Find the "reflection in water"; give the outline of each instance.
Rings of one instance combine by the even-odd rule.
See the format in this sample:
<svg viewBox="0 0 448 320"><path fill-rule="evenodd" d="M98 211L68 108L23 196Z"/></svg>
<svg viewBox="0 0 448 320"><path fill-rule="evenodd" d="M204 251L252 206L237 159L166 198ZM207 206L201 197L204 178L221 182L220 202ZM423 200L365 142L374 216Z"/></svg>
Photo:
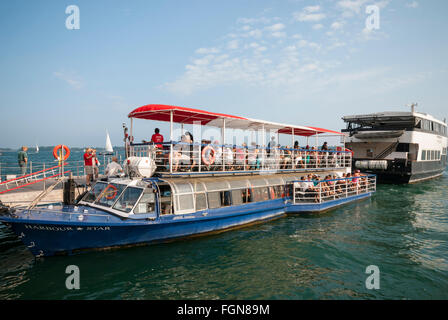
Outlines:
<svg viewBox="0 0 448 320"><path fill-rule="evenodd" d="M235 299L387 299L448 298L447 262L448 242L446 235L448 230L447 175L439 179L415 185L381 185L373 198L348 205L320 215L290 216L263 224L211 236L163 244L108 251L93 252L80 255L48 258L35 261L28 251L4 230L0 229L0 299ZM65 288L65 268L72 263L80 268L81 289L70 291ZM379 266L381 273L381 290L365 289L366 267L371 264Z"/></svg>

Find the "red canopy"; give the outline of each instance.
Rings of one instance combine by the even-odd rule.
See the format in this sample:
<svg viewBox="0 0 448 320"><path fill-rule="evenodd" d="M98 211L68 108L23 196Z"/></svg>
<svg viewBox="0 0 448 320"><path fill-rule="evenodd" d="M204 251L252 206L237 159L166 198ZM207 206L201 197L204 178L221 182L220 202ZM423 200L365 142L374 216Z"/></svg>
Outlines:
<svg viewBox="0 0 448 320"><path fill-rule="evenodd" d="M170 121L170 114L173 110L173 122L180 123L192 124L195 122L199 122L203 125L205 125L211 121L216 119L229 118L233 119L248 120L245 118L229 115L190 108L175 106L154 104L150 104L138 108L129 113L128 118L135 118L160 121Z"/></svg>
<svg viewBox="0 0 448 320"><path fill-rule="evenodd" d="M328 133L340 135L343 133L335 131L314 127L298 126L289 125L254 119L247 118L225 114L217 113L196 109L177 106L154 104L150 104L138 108L129 113L128 117L150 120L161 121L171 121L171 111L173 111L173 122L178 123L191 124L199 122L202 125L206 125L220 127L222 126L222 119L226 119L226 128L241 129L259 130L263 128L267 130L276 130L282 134L293 134L299 136L310 136L322 133Z"/></svg>

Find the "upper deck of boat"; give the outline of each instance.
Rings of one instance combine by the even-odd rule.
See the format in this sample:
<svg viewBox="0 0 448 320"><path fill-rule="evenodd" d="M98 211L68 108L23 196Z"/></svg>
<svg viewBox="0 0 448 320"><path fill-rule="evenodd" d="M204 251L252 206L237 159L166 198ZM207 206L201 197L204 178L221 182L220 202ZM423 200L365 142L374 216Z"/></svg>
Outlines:
<svg viewBox="0 0 448 320"><path fill-rule="evenodd" d="M182 107L163 105L145 105L134 110L127 116L131 119L130 135L125 127L126 152L128 157L148 157L155 162L155 174L162 177L222 176L251 175L263 173L278 173L320 171L324 171L347 168L351 168L351 152L340 147L336 148L319 147L319 137L324 136L343 136L341 132L315 127L285 124ZM140 119L170 122L170 134L168 142L152 142L134 143L133 131L133 119ZM253 141L240 145L230 144L226 141L228 129L236 129L245 133L246 141ZM201 126L210 126L220 129L220 141L214 137L204 137ZM286 146L280 146L279 134L290 135L291 143ZM295 140L297 136L306 137L307 145L300 148ZM181 128L175 133L182 136L179 142L174 140L174 124L180 124ZM192 125L196 139L194 142L191 133L184 131L184 124ZM309 137L314 137L314 146L310 147ZM270 140L268 144L265 137L269 134Z"/></svg>

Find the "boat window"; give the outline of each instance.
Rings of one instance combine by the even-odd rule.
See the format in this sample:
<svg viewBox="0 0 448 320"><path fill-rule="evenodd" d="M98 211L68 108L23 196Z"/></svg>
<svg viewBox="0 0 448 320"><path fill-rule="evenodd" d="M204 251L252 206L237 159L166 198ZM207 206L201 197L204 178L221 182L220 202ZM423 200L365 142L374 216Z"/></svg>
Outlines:
<svg viewBox="0 0 448 320"><path fill-rule="evenodd" d="M99 197L94 203L102 206L111 207L115 202L121 194L126 187L126 185L111 183L103 190Z"/></svg>
<svg viewBox="0 0 448 320"><path fill-rule="evenodd" d="M207 191L217 191L230 189L229 188L227 181L211 181L209 182L205 182L205 186Z"/></svg>
<svg viewBox="0 0 448 320"><path fill-rule="evenodd" d="M221 202L221 206L230 206L232 204L231 199L231 191L221 191L220 194Z"/></svg>
<svg viewBox="0 0 448 320"><path fill-rule="evenodd" d="M193 191L190 183L179 183L175 182L177 183L173 183L176 191L176 193L180 194L183 193L191 193Z"/></svg>
<svg viewBox="0 0 448 320"><path fill-rule="evenodd" d="M240 189L247 188L248 183L247 180L229 180L229 184L231 189Z"/></svg>
<svg viewBox="0 0 448 320"><path fill-rule="evenodd" d="M431 153L431 160L435 160L436 159L435 156L435 150L432 150Z"/></svg>
<svg viewBox="0 0 448 320"><path fill-rule="evenodd" d="M196 193L196 211L204 210L207 209L206 196L206 194L204 193Z"/></svg>
<svg viewBox="0 0 448 320"><path fill-rule="evenodd" d="M194 205L193 194L182 194L180 195L176 195L177 206L176 213L181 213L194 211Z"/></svg>
<svg viewBox="0 0 448 320"><path fill-rule="evenodd" d="M426 160L426 150L422 150L421 160L424 161L422 160Z"/></svg>
<svg viewBox="0 0 448 320"><path fill-rule="evenodd" d="M246 196L243 194L243 190L239 189L241 190L233 190L231 191L232 195L232 204L235 205L240 205L244 203L243 201L243 197Z"/></svg>
<svg viewBox="0 0 448 320"><path fill-rule="evenodd" d="M165 184L161 184L160 186L159 184L160 194L160 206L161 214L171 214L173 213L172 206L172 197L171 188L169 185Z"/></svg>
<svg viewBox="0 0 448 320"><path fill-rule="evenodd" d="M129 187L125 189L125 190L117 201L113 208L117 210L122 211L128 213L130 212L139 198L143 191L144 190L140 188L130 187Z"/></svg>
<svg viewBox="0 0 448 320"><path fill-rule="evenodd" d="M148 189L144 191L143 195L134 210L134 213L137 214L149 213L154 212L155 208L155 195L153 191L153 189Z"/></svg>
<svg viewBox="0 0 448 320"><path fill-rule="evenodd" d="M254 180L250 180L251 184L253 187L266 186L267 183L266 182L264 179L252 179Z"/></svg>
<svg viewBox="0 0 448 320"><path fill-rule="evenodd" d="M196 182L192 185L194 185L194 191L196 192L205 191L205 188L202 182Z"/></svg>
<svg viewBox="0 0 448 320"><path fill-rule="evenodd" d="M103 190L107 187L107 183L101 182L99 182L95 184L91 189L82 199L82 201L92 203L96 200Z"/></svg>
<svg viewBox="0 0 448 320"><path fill-rule="evenodd" d="M208 205L210 209L219 208L221 204L221 201L219 192L208 192L207 195L208 201Z"/></svg>
<svg viewBox="0 0 448 320"><path fill-rule="evenodd" d="M269 185L273 186L274 185L283 185L284 183L283 179L279 177L275 177L277 178L269 178L265 180L267 180Z"/></svg>

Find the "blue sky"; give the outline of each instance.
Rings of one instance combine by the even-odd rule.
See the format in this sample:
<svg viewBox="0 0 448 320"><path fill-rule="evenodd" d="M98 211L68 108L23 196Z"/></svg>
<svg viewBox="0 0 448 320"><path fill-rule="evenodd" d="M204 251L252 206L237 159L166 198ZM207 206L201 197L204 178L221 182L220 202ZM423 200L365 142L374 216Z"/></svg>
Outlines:
<svg viewBox="0 0 448 320"><path fill-rule="evenodd" d="M338 130L343 127L342 115L390 110L408 110L404 105L414 102L420 103L418 109L442 119L447 116L448 91L446 87L448 72L447 27L448 1L383 0L379 1L359 0L307 1L295 0L213 1L199 0L179 1L7 1L0 2L0 105L1 111L0 146L15 148L21 145L54 145L62 143L72 146L104 145L105 130L109 130L114 146L122 143L122 122L128 122L127 114L138 106L154 103L179 105L291 124L318 126ZM68 16L64 11L68 5L78 5L80 12L80 30L68 30L64 24ZM136 140L149 138L156 124L167 137L167 126L139 120ZM380 10L380 29L366 30L367 5L376 5Z"/></svg>

